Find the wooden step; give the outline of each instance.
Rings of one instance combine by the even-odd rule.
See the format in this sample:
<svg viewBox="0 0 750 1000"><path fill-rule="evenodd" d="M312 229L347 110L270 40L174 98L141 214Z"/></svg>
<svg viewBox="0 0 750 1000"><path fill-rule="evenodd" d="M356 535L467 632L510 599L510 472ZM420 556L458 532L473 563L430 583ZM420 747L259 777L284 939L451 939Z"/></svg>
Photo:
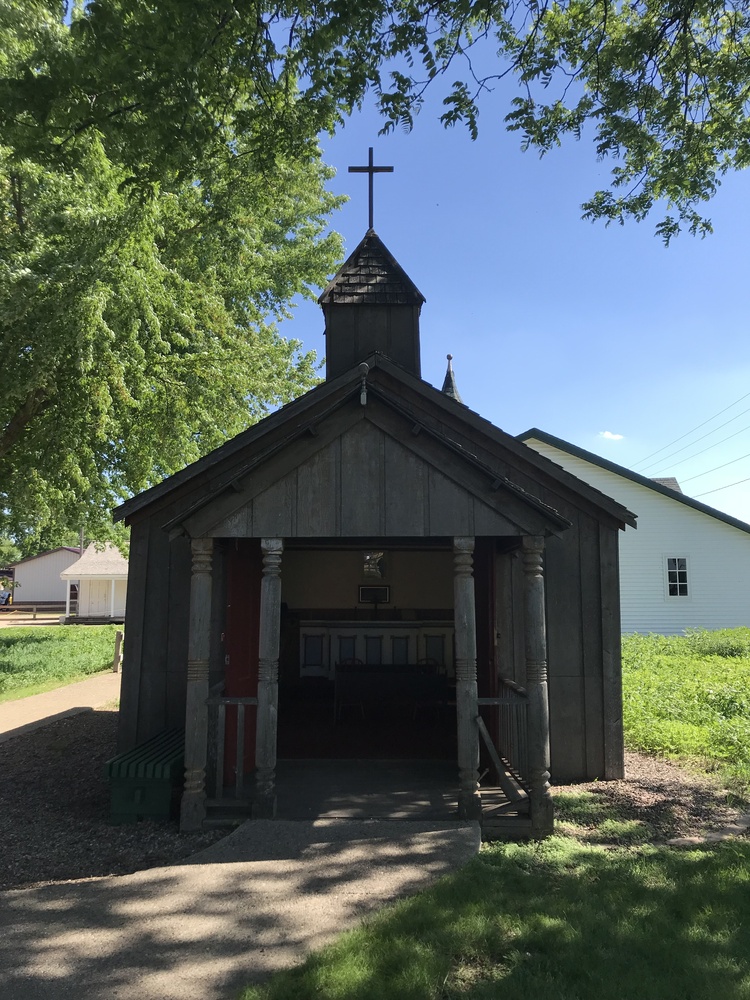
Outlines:
<svg viewBox="0 0 750 1000"><path fill-rule="evenodd" d="M522 815L528 814L529 806L528 798L525 794L521 797L513 800L509 799L501 788L494 786L482 786L480 790L482 801L483 815L488 817L497 814L510 812Z"/></svg>
<svg viewBox="0 0 750 1000"><path fill-rule="evenodd" d="M483 842L489 842L497 840L517 840L531 838L532 834L531 818L527 815L502 814L495 817L487 818L483 817L481 827L481 834Z"/></svg>

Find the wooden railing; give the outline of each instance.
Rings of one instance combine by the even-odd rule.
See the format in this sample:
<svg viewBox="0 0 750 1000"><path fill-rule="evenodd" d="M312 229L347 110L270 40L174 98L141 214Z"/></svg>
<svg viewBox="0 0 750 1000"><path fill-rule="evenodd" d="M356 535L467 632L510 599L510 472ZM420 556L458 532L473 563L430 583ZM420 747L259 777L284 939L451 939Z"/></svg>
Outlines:
<svg viewBox="0 0 750 1000"><path fill-rule="evenodd" d="M490 706L495 708L497 712L498 753L519 785L528 791L529 768L528 739L528 697L525 689L508 678L501 677L499 696L491 698L478 698L478 706ZM480 725L480 735L484 736Z"/></svg>
<svg viewBox="0 0 750 1000"><path fill-rule="evenodd" d="M207 784L210 796L214 803L229 802L240 804L244 802L249 805L251 799L246 795L245 752L245 739L246 707L257 707L258 701L256 697L228 697L224 695L224 683L220 682L210 690L206 703L209 709L208 720L208 765ZM233 794L228 795L224 785L225 751L227 728L227 706L236 706L236 757L233 769L235 774Z"/></svg>

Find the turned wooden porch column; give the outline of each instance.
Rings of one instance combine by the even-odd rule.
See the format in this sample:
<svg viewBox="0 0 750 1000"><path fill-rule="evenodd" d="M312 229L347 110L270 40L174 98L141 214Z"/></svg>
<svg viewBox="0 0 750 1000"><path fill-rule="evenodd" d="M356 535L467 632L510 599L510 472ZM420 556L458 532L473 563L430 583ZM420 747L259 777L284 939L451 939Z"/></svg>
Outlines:
<svg viewBox="0 0 750 1000"><path fill-rule="evenodd" d="M190 590L185 738L185 784L181 804L180 830L186 832L201 829L205 814L205 777L207 757L208 709L206 702L208 697L211 611L213 538L194 538L191 543L192 551L192 570Z"/></svg>
<svg viewBox="0 0 750 1000"><path fill-rule="evenodd" d="M261 543L263 562L260 603L258 692L256 739L256 795L253 804L253 818L273 818L276 810L275 777L277 746L278 674L280 640L281 590L281 562L283 550L283 540L279 538L262 538Z"/></svg>
<svg viewBox="0 0 750 1000"><path fill-rule="evenodd" d="M530 795L530 811L533 835L540 838L553 830L553 807L549 782L550 753L545 598L543 566L544 539L540 536L525 536L523 540L525 655L526 663L526 682L528 698L528 752Z"/></svg>
<svg viewBox="0 0 750 1000"><path fill-rule="evenodd" d="M454 567L454 607L456 690L459 780L459 798L458 803L459 817L465 819L478 819L481 815L481 799L478 788L479 746L479 736L476 718L478 714L477 688L475 592L473 570L474 537L455 537L453 541Z"/></svg>

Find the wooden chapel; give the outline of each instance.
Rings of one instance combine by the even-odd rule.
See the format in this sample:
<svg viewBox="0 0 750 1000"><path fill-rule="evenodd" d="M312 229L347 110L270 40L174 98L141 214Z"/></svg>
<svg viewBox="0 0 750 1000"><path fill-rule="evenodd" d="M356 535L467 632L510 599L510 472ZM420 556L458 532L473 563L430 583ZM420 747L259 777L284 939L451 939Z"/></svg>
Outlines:
<svg viewBox="0 0 750 1000"><path fill-rule="evenodd" d="M455 764L457 815L479 819L490 788L505 800L492 823L514 835L543 835L553 827L549 782L623 776L618 559L618 531L636 520L629 511L476 414L461 402L450 365L442 392L421 379L419 320L424 298L372 228L319 297L326 320L326 381L182 471L123 504L115 513L132 528L126 626L127 654L122 684L119 749L124 752L166 729L185 727L185 773L180 826L188 831L230 815L270 817L276 813L278 758L321 759L442 756Z"/></svg>

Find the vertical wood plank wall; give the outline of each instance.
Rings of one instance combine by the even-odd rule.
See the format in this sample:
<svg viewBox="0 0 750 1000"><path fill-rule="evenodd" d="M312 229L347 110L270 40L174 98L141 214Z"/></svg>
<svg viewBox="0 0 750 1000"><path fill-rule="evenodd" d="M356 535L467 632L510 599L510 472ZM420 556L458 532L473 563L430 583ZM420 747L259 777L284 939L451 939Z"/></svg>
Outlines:
<svg viewBox="0 0 750 1000"><path fill-rule="evenodd" d="M617 558L617 530L602 525L580 511L572 528L565 532L565 537L547 539L545 571L548 586L547 601L552 779L558 781L617 777L622 775L622 721L620 673L619 590L617 574L609 572Z"/></svg>
<svg viewBox="0 0 750 1000"><path fill-rule="evenodd" d="M583 673L584 645L582 623L580 546L578 522L565 532L565 538L548 538L545 553L545 573L547 608L548 664L550 714L550 739L554 781L587 775L587 736L585 729L585 686Z"/></svg>
<svg viewBox="0 0 750 1000"><path fill-rule="evenodd" d="M176 539L171 542L161 527L162 516L132 525L125 656L118 737L118 751L125 751L166 729L184 725L190 577L190 544L188 539Z"/></svg>
<svg viewBox="0 0 750 1000"><path fill-rule="evenodd" d="M185 723L185 707L187 680L186 667L188 656L189 610L189 598L192 557L189 538L177 538L170 543L170 588L168 608L167 668L168 694L165 704L165 724L167 728L182 728ZM214 591L216 570L214 570Z"/></svg>
<svg viewBox="0 0 750 1000"><path fill-rule="evenodd" d="M621 659L621 606L619 562L619 538L616 532L600 526L600 544L602 575L601 601L602 605L602 639L603 661L602 669L604 722L604 779L616 779L624 777L623 730L623 709Z"/></svg>
<svg viewBox="0 0 750 1000"><path fill-rule="evenodd" d="M523 571L519 548L499 552L496 557L495 592L496 618L496 674L513 681L523 687L526 686L524 633L523 614Z"/></svg>
<svg viewBox="0 0 750 1000"><path fill-rule="evenodd" d="M150 521L141 521L131 527L129 569L127 589L127 614L126 623L127 639L125 668L122 673L117 745L118 753L124 752L137 745L141 669L142 665L143 634L145 626L146 576L149 543Z"/></svg>
<svg viewBox="0 0 750 1000"><path fill-rule="evenodd" d="M355 537L422 537L430 535L478 534L475 558L478 592L479 680L482 694L491 695L498 671L524 685L522 567L514 551L494 553L495 535L508 543L514 529L502 509L496 512L426 459L433 445L416 434L413 450L363 418L340 417L347 428L289 471L292 456L285 453L283 475L274 481L271 468L262 470L270 482L258 493L223 495L216 501L226 513L214 521L208 510L201 512L209 534L217 538L212 614L211 681L223 676L224 652L220 644L226 604L224 559L231 565L233 545L259 546L245 535ZM571 528L547 540L545 561L552 764L554 780L617 777L622 768L619 615L617 568L617 531L537 485L536 495L571 518ZM161 526L178 512L163 508L150 520L137 521L132 527L126 655L119 740L122 751L166 728L183 724L190 582L189 540L170 540ZM414 492L403 491L402 482L410 482ZM509 496L508 513L516 501Z"/></svg>

